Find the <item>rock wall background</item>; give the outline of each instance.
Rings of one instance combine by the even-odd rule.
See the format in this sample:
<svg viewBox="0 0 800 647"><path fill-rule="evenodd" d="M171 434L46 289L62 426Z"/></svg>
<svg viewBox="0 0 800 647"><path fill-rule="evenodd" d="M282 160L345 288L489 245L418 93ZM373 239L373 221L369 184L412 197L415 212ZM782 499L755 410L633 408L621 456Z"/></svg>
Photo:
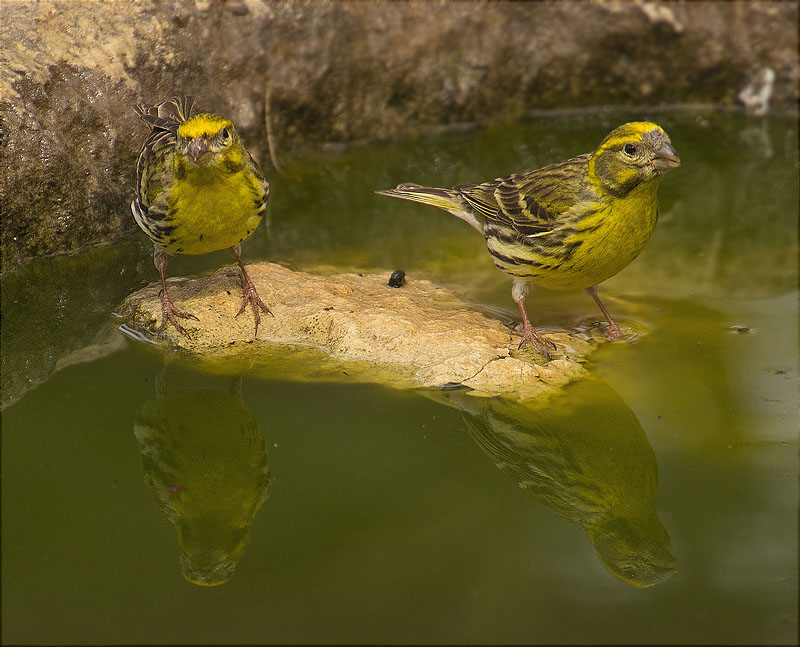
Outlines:
<svg viewBox="0 0 800 647"><path fill-rule="evenodd" d="M5 272L35 257L78 250L126 234L136 228L129 211L137 154L147 130L129 107L136 102L155 102L176 94L193 94L199 107L231 116L269 173L268 122L272 158L281 164L336 144L388 138L413 137L442 124L512 120L532 110L605 105L703 103L744 106L753 111L797 109L797 8L795 3L444 3L166 2L3 2L0 6L0 114L2 118L2 267Z"/></svg>

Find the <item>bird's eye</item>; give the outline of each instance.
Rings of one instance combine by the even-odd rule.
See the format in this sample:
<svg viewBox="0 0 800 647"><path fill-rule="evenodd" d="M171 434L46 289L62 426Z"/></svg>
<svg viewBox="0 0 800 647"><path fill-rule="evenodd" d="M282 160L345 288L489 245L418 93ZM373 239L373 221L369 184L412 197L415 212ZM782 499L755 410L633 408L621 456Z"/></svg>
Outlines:
<svg viewBox="0 0 800 647"><path fill-rule="evenodd" d="M221 138L225 141L229 139L230 135L228 130L226 127L222 128L220 132Z"/></svg>
<svg viewBox="0 0 800 647"><path fill-rule="evenodd" d="M638 150L637 146L629 143L624 146L624 151L627 155L632 156L636 154Z"/></svg>

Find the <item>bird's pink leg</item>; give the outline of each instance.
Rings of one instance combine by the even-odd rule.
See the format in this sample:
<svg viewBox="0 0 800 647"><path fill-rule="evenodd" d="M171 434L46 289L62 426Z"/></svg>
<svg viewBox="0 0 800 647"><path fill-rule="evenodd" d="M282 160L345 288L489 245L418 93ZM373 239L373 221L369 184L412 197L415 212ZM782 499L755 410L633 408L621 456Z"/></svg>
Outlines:
<svg viewBox="0 0 800 647"><path fill-rule="evenodd" d="M527 341L531 343L538 351L545 355L549 359L553 359L548 346L556 351L556 345L550 338L539 335L530 322L524 304L528 291L528 284L521 281L515 280L512 289L512 298L517 304L521 313L523 322L523 338L520 347Z"/></svg>
<svg viewBox="0 0 800 647"><path fill-rule="evenodd" d="M164 330L168 321L182 334L189 336L189 333L178 323L177 318L192 319L198 321L197 317L193 314L177 310L174 305L168 294L165 275L167 263L166 253L162 248L157 247L154 254L154 262L157 269L159 270L162 288L161 291L162 316L161 323L157 331L160 332Z"/></svg>
<svg viewBox="0 0 800 647"><path fill-rule="evenodd" d="M593 286L585 289L586 293L593 297L598 306L609 323L606 334L610 341L623 337L624 335L619 327L613 319L599 298L599 286Z"/></svg>
<svg viewBox="0 0 800 647"><path fill-rule="evenodd" d="M230 249L239 266L242 275L243 293L243 299L240 308L235 317L237 317L243 313L249 303L251 305L255 321L255 336L257 336L258 327L260 323L260 317L259 310L274 316L266 304L261 299L241 260L241 244L238 244Z"/></svg>

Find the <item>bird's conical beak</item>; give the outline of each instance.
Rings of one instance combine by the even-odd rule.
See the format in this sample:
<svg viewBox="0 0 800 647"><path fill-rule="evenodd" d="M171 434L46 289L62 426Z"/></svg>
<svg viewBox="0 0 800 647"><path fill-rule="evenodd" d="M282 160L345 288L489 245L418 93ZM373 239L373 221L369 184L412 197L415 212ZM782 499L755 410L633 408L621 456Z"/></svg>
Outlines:
<svg viewBox="0 0 800 647"><path fill-rule="evenodd" d="M196 137L189 143L188 151L193 161L198 165L203 165L207 160L209 156L209 149L207 140L202 137Z"/></svg>
<svg viewBox="0 0 800 647"><path fill-rule="evenodd" d="M655 152L654 166L656 169L665 171L676 168L680 165L680 158L670 142L664 142L659 149Z"/></svg>

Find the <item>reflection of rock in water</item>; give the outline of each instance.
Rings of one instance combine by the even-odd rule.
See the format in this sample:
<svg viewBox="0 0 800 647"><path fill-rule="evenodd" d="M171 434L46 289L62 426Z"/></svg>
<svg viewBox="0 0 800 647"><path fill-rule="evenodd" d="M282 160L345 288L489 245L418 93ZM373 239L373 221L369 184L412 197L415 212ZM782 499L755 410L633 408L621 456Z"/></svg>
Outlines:
<svg viewBox="0 0 800 647"><path fill-rule="evenodd" d="M603 564L621 580L638 587L649 587L668 579L676 572L677 561L670 551L670 539L656 513L657 469L655 456L635 415L613 390L596 380L583 380L566 388L563 393L541 406L521 404L496 398L485 399L454 392L447 398L470 415L465 416L474 438L501 470L513 478L538 501L564 518L586 530Z"/></svg>
<svg viewBox="0 0 800 647"><path fill-rule="evenodd" d="M135 424L135 433L142 456L144 480L155 496L157 503L176 527L181 551L181 563L184 577L197 584L211 586L221 584L230 579L247 545L251 526L258 510L267 496L269 478L263 435L234 388L230 393L212 389L161 391L156 399L147 403L140 411Z"/></svg>

